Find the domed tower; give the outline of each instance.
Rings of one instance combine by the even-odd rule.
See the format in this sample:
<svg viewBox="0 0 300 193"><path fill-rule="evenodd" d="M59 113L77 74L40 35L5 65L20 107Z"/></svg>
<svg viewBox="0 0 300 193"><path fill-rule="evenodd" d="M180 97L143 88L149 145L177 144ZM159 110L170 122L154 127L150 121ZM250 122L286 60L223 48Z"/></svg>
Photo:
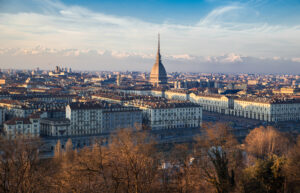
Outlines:
<svg viewBox="0 0 300 193"><path fill-rule="evenodd" d="M156 61L153 67L152 68L150 76L150 82L152 85L157 87L162 85L166 85L167 83L167 74L165 68L162 63L161 61L160 48L160 36L158 33L158 49L156 59Z"/></svg>

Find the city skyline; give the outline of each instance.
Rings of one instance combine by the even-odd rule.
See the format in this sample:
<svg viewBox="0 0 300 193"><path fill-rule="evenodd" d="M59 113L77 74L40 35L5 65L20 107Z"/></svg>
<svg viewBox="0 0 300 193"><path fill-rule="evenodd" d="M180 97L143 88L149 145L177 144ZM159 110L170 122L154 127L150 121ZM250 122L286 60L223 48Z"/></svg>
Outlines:
<svg viewBox="0 0 300 193"><path fill-rule="evenodd" d="M162 37L162 58L168 72L180 71L215 72L297 73L300 68L300 57L297 52L300 47L299 33L300 29L298 9L300 5L297 1L221 1L214 0L197 2L193 1L186 2L180 1L147 1L140 3L136 1L120 2L116 3L89 1L82 2L78 1L29 1L25 3L17 0L0 2L2 6L0 8L0 43L0 68L29 69L39 67L43 69L51 69L58 64L76 70L129 70L150 71L155 58L156 33L160 32ZM137 12L132 10L138 6Z"/></svg>

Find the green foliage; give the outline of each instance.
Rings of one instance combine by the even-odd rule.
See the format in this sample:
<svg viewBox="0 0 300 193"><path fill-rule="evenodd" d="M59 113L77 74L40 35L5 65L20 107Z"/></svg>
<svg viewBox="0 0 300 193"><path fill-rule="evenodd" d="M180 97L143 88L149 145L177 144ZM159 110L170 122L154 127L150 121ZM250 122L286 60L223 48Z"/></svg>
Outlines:
<svg viewBox="0 0 300 193"><path fill-rule="evenodd" d="M286 162L286 158L273 155L264 160L260 159L256 161L255 165L249 167L245 169L244 173L243 186L244 192L249 193L254 192L258 192L279 193L284 192L284 186L286 178L284 172L284 166Z"/></svg>
<svg viewBox="0 0 300 193"><path fill-rule="evenodd" d="M232 191L235 185L234 172L233 170L229 171L228 166L228 159L225 152L220 148L212 148L208 154L209 158L213 165L215 171L215 175L213 178L211 175L210 180L212 184L214 184L217 193L227 193Z"/></svg>

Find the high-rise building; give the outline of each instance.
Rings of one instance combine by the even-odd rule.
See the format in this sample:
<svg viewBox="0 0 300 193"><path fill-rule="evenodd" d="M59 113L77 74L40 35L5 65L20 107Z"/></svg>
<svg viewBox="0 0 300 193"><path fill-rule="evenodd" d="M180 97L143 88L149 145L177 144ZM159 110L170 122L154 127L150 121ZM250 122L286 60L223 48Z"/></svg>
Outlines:
<svg viewBox="0 0 300 193"><path fill-rule="evenodd" d="M156 61L153 67L152 68L150 76L150 82L153 86L157 87L159 86L166 85L167 83L167 74L165 68L162 63L161 61L160 48L160 36L158 33L158 50L157 52Z"/></svg>

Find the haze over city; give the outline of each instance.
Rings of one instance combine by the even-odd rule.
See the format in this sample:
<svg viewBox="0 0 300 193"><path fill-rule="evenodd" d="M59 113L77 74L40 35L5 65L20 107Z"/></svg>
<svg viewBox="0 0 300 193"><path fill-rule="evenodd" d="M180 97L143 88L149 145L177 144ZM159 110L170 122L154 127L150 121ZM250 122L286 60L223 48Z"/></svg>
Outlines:
<svg viewBox="0 0 300 193"><path fill-rule="evenodd" d="M32 0L27 1L15 0L0 0L0 69L32 69L38 67L42 69L52 69L58 64L64 67L70 67L75 70L150 71L156 52L156 41L157 33L161 33L161 47L162 59L168 72L183 72L187 71L200 72L243 72L274 73L297 73L300 69L300 58L299 54L300 46L300 2L291 0L262 1L258 0L244 1L221 1L217 0L195 1L157 1L153 0L141 1L74 1L67 0L63 1L49 0L44 1Z"/></svg>

